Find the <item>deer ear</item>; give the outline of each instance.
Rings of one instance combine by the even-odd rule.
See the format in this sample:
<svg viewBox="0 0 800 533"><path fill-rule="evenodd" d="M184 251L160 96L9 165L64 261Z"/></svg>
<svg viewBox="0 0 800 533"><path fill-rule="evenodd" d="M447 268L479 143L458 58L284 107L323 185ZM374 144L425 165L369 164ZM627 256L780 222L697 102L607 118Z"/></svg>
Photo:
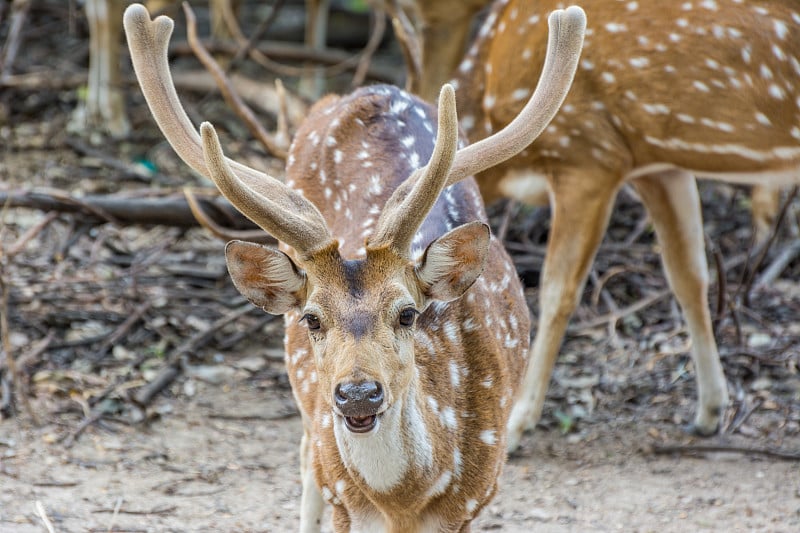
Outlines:
<svg viewBox="0 0 800 533"><path fill-rule="evenodd" d="M251 302L271 314L282 314L301 305L305 298L306 276L296 266L289 256L278 250L260 245L242 241L231 241L226 246L226 262L235 287Z"/></svg>
<svg viewBox="0 0 800 533"><path fill-rule="evenodd" d="M489 227L481 222L472 222L452 230L430 244L416 267L416 275L422 291L425 296L433 300L449 301L459 298L477 279L483 272L488 254L490 235Z"/></svg>

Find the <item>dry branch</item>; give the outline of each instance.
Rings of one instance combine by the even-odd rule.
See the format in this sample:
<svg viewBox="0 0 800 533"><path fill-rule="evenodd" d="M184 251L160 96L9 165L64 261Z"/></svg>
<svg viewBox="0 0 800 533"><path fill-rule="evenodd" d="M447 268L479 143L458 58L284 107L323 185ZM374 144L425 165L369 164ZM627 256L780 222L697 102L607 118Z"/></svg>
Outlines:
<svg viewBox="0 0 800 533"><path fill-rule="evenodd" d="M251 312L257 311L257 308L248 303L243 306L225 315L216 321L207 328L199 332L188 339L171 353L161 371L155 379L137 391L133 398L136 404L142 407L148 406L156 395L169 386L182 371L184 359L200 347L206 344L217 331L232 322Z"/></svg>
<svg viewBox="0 0 800 533"><path fill-rule="evenodd" d="M653 453L662 455L667 454L678 454L689 455L711 453L735 453L749 455L757 455L764 456L781 460L794 461L800 461L800 452L795 452L779 450L767 448L754 448L739 446L717 445L657 445L652 448Z"/></svg>
<svg viewBox="0 0 800 533"><path fill-rule="evenodd" d="M121 224L163 225L179 227L193 227L199 225L185 197L181 196L153 197L129 197L118 195L89 195L81 197L70 196L67 192L52 190L18 190L12 192L0 191L0 203L8 203L9 207L24 207L48 211L82 213L100 222L113 222ZM233 230L254 230L259 228L243 216L223 197L198 197L197 201L205 217L219 226ZM276 242L268 236L259 242Z"/></svg>
<svg viewBox="0 0 800 533"><path fill-rule="evenodd" d="M187 22L187 36L189 44L198 59L213 76L224 99L245 124L253 136L274 156L285 160L287 155L288 140L284 143L279 142L277 138L264 129L255 115L235 90L224 71L203 46L197 36L195 15L188 3L184 2L183 7Z"/></svg>

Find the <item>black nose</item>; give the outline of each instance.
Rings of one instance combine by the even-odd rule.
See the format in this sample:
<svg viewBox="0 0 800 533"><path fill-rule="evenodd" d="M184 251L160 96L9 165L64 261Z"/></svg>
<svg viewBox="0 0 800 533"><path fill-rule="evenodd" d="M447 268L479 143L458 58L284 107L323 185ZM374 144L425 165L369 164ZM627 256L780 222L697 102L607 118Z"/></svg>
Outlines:
<svg viewBox="0 0 800 533"><path fill-rule="evenodd" d="M345 417L363 417L375 415L380 408L384 400L384 396L382 387L379 382L371 381L356 383L342 383L336 386L334 393L334 398L336 406Z"/></svg>

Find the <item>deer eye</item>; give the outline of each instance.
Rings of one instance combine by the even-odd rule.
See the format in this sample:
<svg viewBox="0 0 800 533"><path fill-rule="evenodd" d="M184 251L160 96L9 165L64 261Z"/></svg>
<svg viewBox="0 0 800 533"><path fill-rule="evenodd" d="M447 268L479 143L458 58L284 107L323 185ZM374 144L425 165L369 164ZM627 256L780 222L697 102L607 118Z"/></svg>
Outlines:
<svg viewBox="0 0 800 533"><path fill-rule="evenodd" d="M400 325L406 327L410 327L414 325L416 316L418 313L418 311L412 308L405 308L400 312L398 320Z"/></svg>
<svg viewBox="0 0 800 533"><path fill-rule="evenodd" d="M303 316L301 320L306 322L308 329L314 331L319 330L321 326L319 318L315 315L308 313Z"/></svg>

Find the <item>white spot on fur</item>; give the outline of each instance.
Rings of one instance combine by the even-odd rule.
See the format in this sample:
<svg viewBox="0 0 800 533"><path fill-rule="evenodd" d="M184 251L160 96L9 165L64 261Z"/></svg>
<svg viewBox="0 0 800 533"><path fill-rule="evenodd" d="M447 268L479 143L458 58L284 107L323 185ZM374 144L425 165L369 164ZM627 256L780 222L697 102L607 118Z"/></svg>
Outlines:
<svg viewBox="0 0 800 533"><path fill-rule="evenodd" d="M774 98L778 100L785 100L785 91L780 87L776 84L771 84L768 90L769 94Z"/></svg>
<svg viewBox="0 0 800 533"><path fill-rule="evenodd" d="M493 430L485 430L481 432L479 437L481 441L488 445L492 446L496 444L497 440L496 435L496 431L492 429Z"/></svg>
<svg viewBox="0 0 800 533"><path fill-rule="evenodd" d="M605 29L612 33L618 33L627 31L627 27L625 24L613 22L605 23Z"/></svg>
<svg viewBox="0 0 800 533"><path fill-rule="evenodd" d="M453 408L448 406L442 409L440 416L440 420L443 426L447 427L449 429L453 430L457 429L457 420Z"/></svg>
<svg viewBox="0 0 800 533"><path fill-rule="evenodd" d="M756 112L755 115L757 122L758 122L763 125L768 126L772 126L772 122L770 120L765 114L760 112Z"/></svg>
<svg viewBox="0 0 800 533"><path fill-rule="evenodd" d="M512 92L511 96L513 100L518 101L526 99L530 94L530 89L524 88L519 88Z"/></svg>
<svg viewBox="0 0 800 533"><path fill-rule="evenodd" d="M780 20L776 19L773 21L773 25L776 36L781 40L785 40L789 32L788 28L785 22Z"/></svg>
<svg viewBox="0 0 800 533"><path fill-rule="evenodd" d="M642 108L649 114L658 115L662 115L660 114L666 115L670 113L670 108L663 104L642 104Z"/></svg>
<svg viewBox="0 0 800 533"><path fill-rule="evenodd" d="M405 111L410 105L410 101L405 99L400 99L392 102L390 108L391 112L398 115Z"/></svg>
<svg viewBox="0 0 800 533"><path fill-rule="evenodd" d="M449 367L450 373L451 383L454 389L458 389L461 384L461 370L457 362L451 360Z"/></svg>
<svg viewBox="0 0 800 533"><path fill-rule="evenodd" d="M445 471L429 489L426 493L426 497L430 498L444 493L447 489L450 484L453 474L451 470Z"/></svg>

